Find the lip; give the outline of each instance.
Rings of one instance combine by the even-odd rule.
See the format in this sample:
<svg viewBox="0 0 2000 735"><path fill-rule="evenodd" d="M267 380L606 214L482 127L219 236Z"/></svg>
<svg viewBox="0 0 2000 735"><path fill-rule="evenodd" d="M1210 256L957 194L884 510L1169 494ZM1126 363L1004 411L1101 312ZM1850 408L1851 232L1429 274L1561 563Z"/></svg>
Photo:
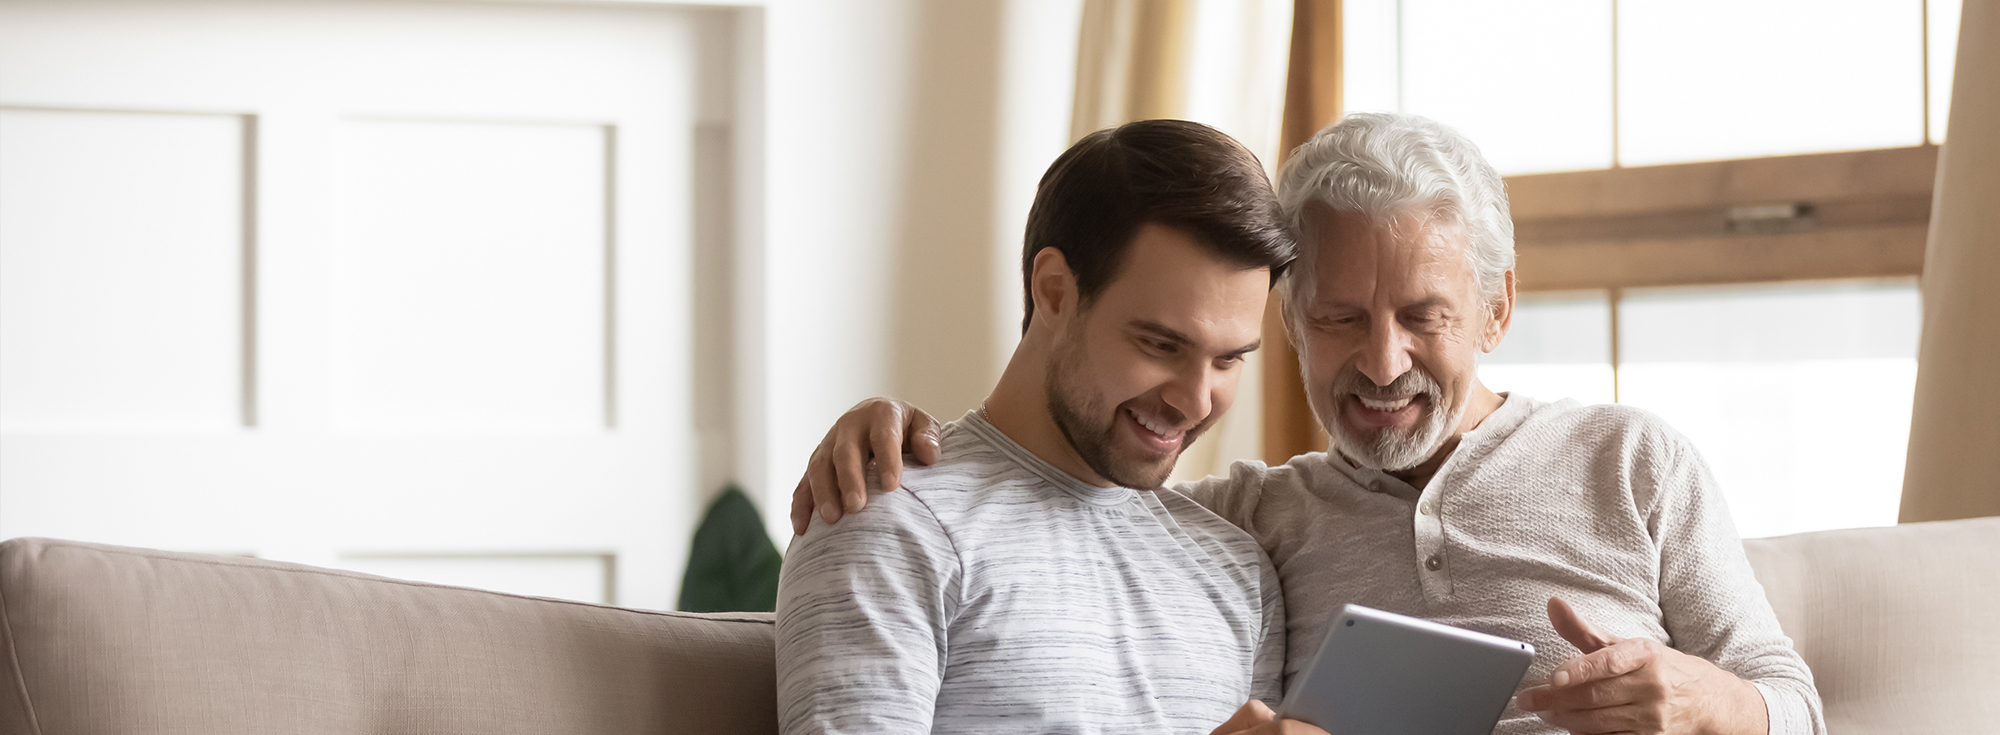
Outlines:
<svg viewBox="0 0 2000 735"><path fill-rule="evenodd" d="M1140 424L1129 409L1121 409L1118 413L1120 423L1144 451L1149 454L1163 457L1172 456L1178 449L1186 432L1177 432L1171 437L1163 437Z"/></svg>
<svg viewBox="0 0 2000 735"><path fill-rule="evenodd" d="M1415 425L1431 402L1431 396L1426 393L1419 393L1412 397L1408 403L1399 408L1385 411L1370 408L1363 404L1356 394L1348 394L1341 398L1342 412L1351 424L1359 428L1368 429L1404 428Z"/></svg>

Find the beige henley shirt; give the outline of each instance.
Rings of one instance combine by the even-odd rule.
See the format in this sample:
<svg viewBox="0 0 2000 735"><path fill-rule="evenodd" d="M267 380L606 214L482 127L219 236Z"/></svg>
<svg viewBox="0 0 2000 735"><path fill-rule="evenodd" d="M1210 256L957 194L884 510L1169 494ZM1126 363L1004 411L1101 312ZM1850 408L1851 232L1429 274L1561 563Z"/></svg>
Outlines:
<svg viewBox="0 0 2000 735"><path fill-rule="evenodd" d="M1279 467L1239 461L1229 475L1176 488L1255 536L1278 568L1288 613L1288 677L1310 662L1333 615L1349 602L1529 642L1538 652L1526 680L1537 683L1579 651L1556 634L1545 615L1548 597L1561 596L1604 632L1621 637L1647 637L1704 658L1756 685L1765 697L1773 735L1824 735L1821 705L1809 670L1793 649L1751 571L1718 485L1691 443L1654 415L1627 406L1540 402L1517 394L1470 432L1422 491L1379 471L1356 468L1324 453L1304 454ZM1510 705L1496 734L1560 732Z"/></svg>

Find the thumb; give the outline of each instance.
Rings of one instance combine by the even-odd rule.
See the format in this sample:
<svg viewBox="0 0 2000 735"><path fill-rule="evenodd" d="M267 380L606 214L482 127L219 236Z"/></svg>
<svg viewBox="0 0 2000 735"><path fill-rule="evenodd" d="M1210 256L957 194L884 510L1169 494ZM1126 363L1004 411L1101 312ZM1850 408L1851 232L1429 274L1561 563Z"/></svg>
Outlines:
<svg viewBox="0 0 2000 735"><path fill-rule="evenodd" d="M1589 654L1617 642L1619 639L1603 633L1590 624L1566 602L1556 597L1551 597L1548 603L1547 610L1552 626L1559 635L1577 648L1584 654Z"/></svg>
<svg viewBox="0 0 2000 735"><path fill-rule="evenodd" d="M939 425L935 419L925 412L912 406L909 410L911 414L905 428L905 447L913 454L920 465L931 465L938 462L940 453L939 432Z"/></svg>

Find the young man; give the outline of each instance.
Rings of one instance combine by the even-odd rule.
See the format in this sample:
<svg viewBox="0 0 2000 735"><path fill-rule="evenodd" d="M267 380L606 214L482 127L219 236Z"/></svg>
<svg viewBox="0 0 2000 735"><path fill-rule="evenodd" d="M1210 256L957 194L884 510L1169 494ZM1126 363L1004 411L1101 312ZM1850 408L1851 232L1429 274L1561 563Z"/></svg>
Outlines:
<svg viewBox="0 0 2000 735"><path fill-rule="evenodd" d="M905 474L900 492L876 496L870 511L838 525L815 523L793 542L781 579L777 620L778 699L783 732L1200 732L1261 721L1265 731L1319 732L1296 723L1275 723L1248 701L1277 702L1285 654L1282 600L1275 571L1251 537L1177 492L1159 489L1181 452L1229 407L1245 355L1257 348L1267 291L1294 253L1268 182L1253 155L1222 133L1192 122L1147 121L1091 134L1059 158L1042 180L1029 219L1023 263L1028 310L1021 343L983 407L942 428L937 463Z"/></svg>

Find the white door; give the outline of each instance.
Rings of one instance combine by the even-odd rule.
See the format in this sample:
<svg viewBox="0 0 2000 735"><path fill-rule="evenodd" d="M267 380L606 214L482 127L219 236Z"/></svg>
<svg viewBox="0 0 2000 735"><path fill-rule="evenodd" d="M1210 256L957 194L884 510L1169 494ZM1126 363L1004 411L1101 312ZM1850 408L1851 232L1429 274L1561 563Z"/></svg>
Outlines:
<svg viewBox="0 0 2000 735"><path fill-rule="evenodd" d="M49 536L147 547L240 554L643 607L671 608L702 490L694 487L690 362L695 131L728 124L713 89L729 83L730 12L666 7L539 6L513 3L5 1L0 3L0 537Z"/></svg>

